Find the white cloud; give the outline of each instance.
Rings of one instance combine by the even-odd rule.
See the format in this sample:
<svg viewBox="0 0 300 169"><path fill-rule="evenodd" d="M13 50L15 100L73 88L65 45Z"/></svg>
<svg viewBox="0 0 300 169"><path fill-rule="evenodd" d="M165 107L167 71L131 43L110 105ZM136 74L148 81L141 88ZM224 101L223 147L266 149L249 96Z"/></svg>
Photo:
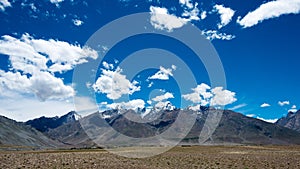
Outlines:
<svg viewBox="0 0 300 169"><path fill-rule="evenodd" d="M50 0L50 2L57 5L65 0Z"/></svg>
<svg viewBox="0 0 300 169"><path fill-rule="evenodd" d="M280 106L289 105L291 103L288 101L279 101L278 103Z"/></svg>
<svg viewBox="0 0 300 169"><path fill-rule="evenodd" d="M225 7L222 5L217 5L217 3L214 7L214 8L220 15L221 23L218 24L218 28L220 29L225 26L231 22L232 18L234 15L235 11L227 7Z"/></svg>
<svg viewBox="0 0 300 169"><path fill-rule="evenodd" d="M51 39L50 40L36 39L25 33L20 39L17 39L8 35L4 35L0 41L0 54L8 55L12 66L14 69L23 71L25 73L31 73L42 70L44 71L46 70L52 72L61 72L70 70L74 68L74 66L87 62L88 58L96 59L98 56L97 52L85 46L81 47L78 45L73 45L63 41L59 41ZM52 65L48 67L47 64L48 60L52 62Z"/></svg>
<svg viewBox="0 0 300 169"><path fill-rule="evenodd" d="M242 104L240 104L235 106L231 108L229 108L229 110L233 110L234 111L244 107L248 105L244 103Z"/></svg>
<svg viewBox="0 0 300 169"><path fill-rule="evenodd" d="M230 35L225 33L221 33L215 30L205 30L207 31L202 31L202 35L205 35L206 36L208 40L220 39L221 40L231 40L235 38L235 36L234 35Z"/></svg>
<svg viewBox="0 0 300 169"><path fill-rule="evenodd" d="M216 106L214 107L221 106L225 106L230 104L236 101L237 100L235 97L235 93L228 90L223 90L223 87L216 87L212 89L211 88L211 87L203 83L199 85L196 88L192 89L194 92L189 94L183 95L182 96L184 99L203 106L210 104L210 106Z"/></svg>
<svg viewBox="0 0 300 169"><path fill-rule="evenodd" d="M43 101L47 100L48 99L55 99L59 100L72 97L75 93L74 89L70 86L65 85L62 79L55 77L51 74L48 72L37 72L33 74L33 75L30 79L31 85L29 89L34 91L32 91L37 97Z"/></svg>
<svg viewBox="0 0 300 169"><path fill-rule="evenodd" d="M78 19L74 19L72 20L74 25L77 26L81 26L84 22Z"/></svg>
<svg viewBox="0 0 300 169"><path fill-rule="evenodd" d="M174 70L176 70L178 68L174 65L173 65L170 67Z"/></svg>
<svg viewBox="0 0 300 169"><path fill-rule="evenodd" d="M66 42L60 41L58 41L51 39L47 41L41 39L37 39L37 40L32 39L31 42L30 42L36 51L48 55L49 58L54 64L50 66L49 70L52 72L61 72L73 69L76 65L88 62L87 58L88 59L90 58L95 60L98 56L97 52L88 47L84 46L85 47L81 47L78 45L73 45Z"/></svg>
<svg viewBox="0 0 300 169"><path fill-rule="evenodd" d="M154 82L151 82L148 84L148 88L151 88L153 86Z"/></svg>
<svg viewBox="0 0 300 169"><path fill-rule="evenodd" d="M196 20L196 21L200 20L199 16L198 16L200 12L200 11L197 6L198 6L198 3L195 3L195 6L191 6L193 7L185 10L184 11L181 16L187 18L187 22L188 21Z"/></svg>
<svg viewBox="0 0 300 169"><path fill-rule="evenodd" d="M153 101L149 100L146 102L150 105L153 103L151 102Z"/></svg>
<svg viewBox="0 0 300 169"><path fill-rule="evenodd" d="M160 65L160 70L156 73L147 79L154 79L165 80L169 80L169 76L173 76L173 73L172 73L175 69L176 71L176 66L174 65L172 65L172 68L165 68L161 66Z"/></svg>
<svg viewBox="0 0 300 169"><path fill-rule="evenodd" d="M102 64L104 68L109 69L114 69L114 65L112 64L108 64L107 62L103 61Z"/></svg>
<svg viewBox="0 0 300 169"><path fill-rule="evenodd" d="M30 93L30 89L31 83L30 79L25 75L23 75L19 72L5 72L2 70L0 70L0 88L5 90L1 90L3 91L8 90L13 91L15 91L19 93Z"/></svg>
<svg viewBox="0 0 300 169"><path fill-rule="evenodd" d="M1 11L5 11L6 6L7 7L11 7L11 3L7 0L0 0L0 9Z"/></svg>
<svg viewBox="0 0 300 169"><path fill-rule="evenodd" d="M107 104L107 108L114 109L128 109L126 110L130 109L135 110L139 108L143 108L145 107L145 103L144 101L140 99L135 99L137 100L132 100L128 102L124 102L118 103Z"/></svg>
<svg viewBox="0 0 300 169"><path fill-rule="evenodd" d="M287 111L290 112L295 113L299 110L297 110L297 106L295 105L293 105L290 110Z"/></svg>
<svg viewBox="0 0 300 169"><path fill-rule="evenodd" d="M122 70L123 69L117 68L115 71L102 69L102 73L98 79L97 79L95 84L93 84L93 89L97 92L103 93L107 95L105 96L110 99L118 99L123 95L127 94L131 95L135 92L140 90L140 86L136 86L137 82L133 82L131 83L127 78L126 80L126 76L121 74Z"/></svg>
<svg viewBox="0 0 300 169"><path fill-rule="evenodd" d="M245 28L254 26L255 25L265 20L278 17L282 15L292 14L296 14L300 13L300 0L277 0L273 1L270 1L263 4L259 7L253 11L248 13L248 14L241 19L241 17L237 20L237 24L238 23Z"/></svg>
<svg viewBox="0 0 300 169"><path fill-rule="evenodd" d="M21 73L19 72L5 72L1 70L0 71L0 87L2 91L5 91L9 90L9 91L21 94L34 94L42 101L44 101L48 99L54 99L61 100L66 99L72 97L75 93L74 89L70 86L63 83L62 79L55 77L51 74L48 72L36 72L30 77L25 76L27 75L21 75Z"/></svg>
<svg viewBox="0 0 300 169"><path fill-rule="evenodd" d="M168 92L162 95L156 96L155 98L151 99L156 102L160 102L171 98L174 98L173 94Z"/></svg>
<svg viewBox="0 0 300 169"><path fill-rule="evenodd" d="M209 99L213 96L212 94L209 90L211 89L210 86L207 85L203 83L197 86L198 87L191 89L195 92L181 96L186 100L188 100L194 103L198 103L203 106L209 104Z"/></svg>
<svg viewBox="0 0 300 169"><path fill-rule="evenodd" d="M194 103L198 103L203 106L209 104L209 100L207 100L213 96L211 92L209 91L207 91L211 89L211 87L203 83L197 86L198 87L191 89L195 92L181 96L186 100L190 101Z"/></svg>
<svg viewBox="0 0 300 169"><path fill-rule="evenodd" d="M169 14L168 10L165 8L150 6L150 12L151 16L150 21L154 28L161 30L166 30L170 32L174 30L172 29L180 28L186 24L188 20L174 15Z"/></svg>
<svg viewBox="0 0 300 169"><path fill-rule="evenodd" d="M249 114L245 115L248 117L252 117L252 118L256 116L255 114Z"/></svg>
<svg viewBox="0 0 300 169"><path fill-rule="evenodd" d="M186 94L182 96L184 99L190 101L194 103L198 103L205 102L203 103L202 104L202 105L206 105L209 103L204 100L203 102L201 97L198 93L194 92L195 93Z"/></svg>
<svg viewBox="0 0 300 169"><path fill-rule="evenodd" d="M207 12L205 11L203 11L200 16L201 20L204 20L207 16Z"/></svg>
<svg viewBox="0 0 300 169"><path fill-rule="evenodd" d="M270 107L271 105L267 103L264 103L260 106L261 108Z"/></svg>
<svg viewBox="0 0 300 169"><path fill-rule="evenodd" d="M10 68L8 72L1 70L0 73L0 91L6 91L10 93L23 94L29 95L34 93L40 100L44 101L48 99L60 99L58 100L66 99L73 96L75 92L71 85L65 85L62 79L55 76L54 72L61 72L73 69L74 66L82 63L87 62L87 58L91 58L96 59L98 56L97 52L87 47L83 47L72 45L66 42L51 40L36 39L25 33L20 39L17 39L8 35L4 35L0 41L0 53L9 56ZM0 93L0 97L5 94Z"/></svg>
<svg viewBox="0 0 300 169"><path fill-rule="evenodd" d="M148 104L152 104L153 102L155 103L154 108L157 109L163 109L165 108L169 110L173 110L175 108L170 101L166 101L169 99L174 98L174 95L172 93L166 92L165 94L157 96L148 101Z"/></svg>
<svg viewBox="0 0 300 169"><path fill-rule="evenodd" d="M191 9L194 7L193 2L192 4L191 0L179 0L179 3L183 6L188 8Z"/></svg>
<svg viewBox="0 0 300 169"><path fill-rule="evenodd" d="M211 106L225 106L234 102L238 100L235 97L235 93L228 90L223 90L223 87L217 87L213 89L212 90L212 94L214 95L211 100L210 103Z"/></svg>
<svg viewBox="0 0 300 169"><path fill-rule="evenodd" d="M278 119L265 119L260 117L256 117L257 119L270 123L274 123L278 121Z"/></svg>

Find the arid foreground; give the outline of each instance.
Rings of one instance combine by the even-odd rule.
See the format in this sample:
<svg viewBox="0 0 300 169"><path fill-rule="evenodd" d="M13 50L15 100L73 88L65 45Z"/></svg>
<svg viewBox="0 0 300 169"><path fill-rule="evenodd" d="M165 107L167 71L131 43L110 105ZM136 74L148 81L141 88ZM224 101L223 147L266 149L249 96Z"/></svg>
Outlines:
<svg viewBox="0 0 300 169"><path fill-rule="evenodd" d="M196 146L194 147L177 147L165 153L154 157L142 159L131 159L115 155L103 150L71 150L65 151L61 150L49 151L4 151L0 152L0 168L73 168L107 168L111 169L130 168L201 168L240 168L244 169L249 168L269 168L300 168L300 146L265 146L261 147L257 146Z"/></svg>

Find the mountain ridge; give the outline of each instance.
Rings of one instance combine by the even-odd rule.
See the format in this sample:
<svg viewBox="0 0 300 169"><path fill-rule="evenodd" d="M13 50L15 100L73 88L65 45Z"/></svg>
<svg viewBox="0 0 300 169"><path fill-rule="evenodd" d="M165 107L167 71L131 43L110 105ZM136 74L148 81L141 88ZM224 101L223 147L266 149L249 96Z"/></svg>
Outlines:
<svg viewBox="0 0 300 169"><path fill-rule="evenodd" d="M276 123L278 125L294 130L300 132L300 110L296 111L298 112L289 112L286 117L283 117L279 119Z"/></svg>
<svg viewBox="0 0 300 169"><path fill-rule="evenodd" d="M108 131L112 128L122 134L130 137L139 138L148 138L164 132L172 126L178 116L179 112L183 113L194 114L197 119L188 134L183 139L180 144L198 144L199 137L209 113L217 113L219 110L206 107L200 107L198 111L174 109L175 110L162 110L148 113L143 117L132 110L107 110L101 113L96 112L77 120L75 116L77 112L70 112L62 117L44 118L39 118L31 120L31 122L43 121L40 123L26 123L19 122L0 116L0 120L4 125L0 125L0 146L10 142L16 145L36 147L43 148L43 147L58 148L77 148L100 147L103 145L98 145L92 141L99 136L95 137L89 133L94 126L102 132L96 134L103 135L101 142L109 142L111 140L117 140L118 136L109 135ZM213 133L204 144L210 145L221 144L270 145L289 145L300 144L300 133L296 131L277 124L270 123L254 118L249 117L229 110L224 110L217 127ZM18 134L20 130L26 133L25 138ZM57 122L54 126L44 122ZM84 121L93 124L85 126ZM36 126L36 124L40 124L43 126ZM36 129L43 129L41 132ZM4 131L9 131L10 135ZM9 140L17 140L15 142Z"/></svg>

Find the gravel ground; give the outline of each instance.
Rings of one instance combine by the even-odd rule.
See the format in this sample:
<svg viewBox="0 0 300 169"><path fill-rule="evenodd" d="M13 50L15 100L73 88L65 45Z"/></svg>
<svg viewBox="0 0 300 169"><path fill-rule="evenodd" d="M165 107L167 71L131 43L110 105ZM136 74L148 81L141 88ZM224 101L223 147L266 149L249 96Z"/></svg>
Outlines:
<svg viewBox="0 0 300 169"><path fill-rule="evenodd" d="M266 147L250 146L197 146L193 147L177 147L163 154L149 158L137 159L126 158L109 153L103 150L73 150L31 151L0 151L0 168L45 168L50 169L71 168L69 169L78 168L86 169L91 168L107 168L111 169L132 168L150 169L165 168L212 168L216 169L231 168L239 168L244 169L249 168L255 168L259 169L264 168L291 168L293 169L300 168L300 146L270 146Z"/></svg>

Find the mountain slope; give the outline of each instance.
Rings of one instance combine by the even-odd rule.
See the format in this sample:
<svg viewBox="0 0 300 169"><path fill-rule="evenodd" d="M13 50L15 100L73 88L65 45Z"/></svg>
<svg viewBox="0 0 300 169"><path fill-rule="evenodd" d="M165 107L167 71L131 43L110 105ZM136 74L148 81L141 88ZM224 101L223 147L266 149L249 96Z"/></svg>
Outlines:
<svg viewBox="0 0 300 169"><path fill-rule="evenodd" d="M125 118L130 116L126 115L134 112L130 110L126 111L125 110L121 113L116 110L110 110L100 113L95 113L82 119L83 126L77 121L65 124L48 132L49 138L57 139L67 144L74 145L95 146L86 134L86 132L95 139L101 138L101 143L108 143L114 140L119 136L108 133L112 128L122 134L130 137L139 138L147 138L163 132L172 126L178 115L179 110L171 110L173 111L164 110L156 114L150 113L142 119L135 118L135 122ZM296 144L300 144L300 133L284 127L279 126L275 124L269 123L253 118L247 117L241 114L225 110L219 124L212 136L206 141L206 144L253 144L257 145L264 144L276 144L281 145ZM189 133L183 141L182 144L191 144L198 143L198 140L206 119L209 113L216 113L217 110L211 109L205 109L197 113L190 110L184 112L197 114L197 120ZM139 123L138 120L146 120L149 118L147 123ZM123 140L118 140L123 143Z"/></svg>
<svg viewBox="0 0 300 169"><path fill-rule="evenodd" d="M33 128L24 124L24 123L17 122L15 121L2 116L0 116L0 145L5 146L19 146L31 148L53 148L58 147L63 145L51 139L50 139L44 135L40 132Z"/></svg>
<svg viewBox="0 0 300 169"><path fill-rule="evenodd" d="M289 144L300 144L300 134L292 130L279 126L275 124L269 123L253 118L247 117L241 114L230 111L225 111L221 120L218 127L212 137L215 141L220 142L225 142L245 144L278 144L282 145Z"/></svg>
<svg viewBox="0 0 300 169"><path fill-rule="evenodd" d="M293 130L300 132L300 111L299 109L296 113L290 112L289 112L287 116L280 119L276 122L276 124Z"/></svg>
<svg viewBox="0 0 300 169"><path fill-rule="evenodd" d="M62 125L67 123L76 121L75 115L77 114L73 111L67 114L60 117L43 117L45 116L36 119L30 120L24 123L28 125L29 125L34 128L38 130L39 131L43 132L47 132L49 129L53 129L58 127Z"/></svg>
<svg viewBox="0 0 300 169"><path fill-rule="evenodd" d="M75 121L73 122L65 123L65 124L58 127L54 129L50 129L49 131L43 133L47 136L52 139L57 141L62 142L62 143L72 147L81 148L88 147L92 147L97 146L93 142L87 135L84 130L83 130L79 121Z"/></svg>

